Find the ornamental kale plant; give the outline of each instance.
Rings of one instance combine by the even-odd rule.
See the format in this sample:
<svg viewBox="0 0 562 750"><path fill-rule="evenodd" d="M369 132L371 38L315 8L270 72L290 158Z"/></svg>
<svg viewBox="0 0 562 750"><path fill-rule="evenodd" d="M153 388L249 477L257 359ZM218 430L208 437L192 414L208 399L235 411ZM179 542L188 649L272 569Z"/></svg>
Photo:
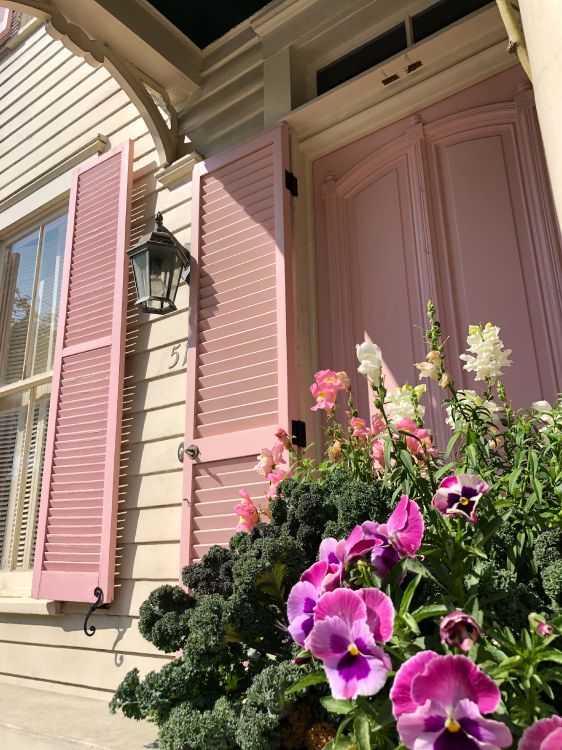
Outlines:
<svg viewBox="0 0 562 750"><path fill-rule="evenodd" d="M357 346L358 369L372 388L373 407L370 419L355 410L349 378L343 371L319 370L311 387L313 409L325 415L325 455L318 462L292 447L287 433L278 429L273 447L262 449L256 469L270 484L261 500L241 487L237 531L226 548L214 546L199 563L185 567L182 578L189 594L179 587L160 586L141 607L139 626L144 637L175 659L141 679L137 670L128 673L111 702L112 710L157 723L161 750L322 750L406 750L562 750L562 403L535 402L529 411L513 411L500 377L511 362L495 325L471 326L462 360L480 389L457 389L448 369L440 330L432 303L428 304L427 360L416 364L421 379L432 379L443 392L444 417L452 432L444 451L435 446L425 416L425 385L405 385L389 393L385 386L380 348L369 341Z"/></svg>

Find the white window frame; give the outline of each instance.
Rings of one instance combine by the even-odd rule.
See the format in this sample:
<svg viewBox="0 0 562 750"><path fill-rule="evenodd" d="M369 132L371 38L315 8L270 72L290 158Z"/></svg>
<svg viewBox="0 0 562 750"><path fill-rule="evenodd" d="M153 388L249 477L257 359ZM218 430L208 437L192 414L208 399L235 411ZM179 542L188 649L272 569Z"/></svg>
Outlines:
<svg viewBox="0 0 562 750"><path fill-rule="evenodd" d="M34 338L35 327L31 323L27 332L23 368L23 378L15 382L0 386L0 406L5 399L20 394L28 393L27 410L24 418L18 426L18 437L19 463L22 467L28 465L35 410L39 392L44 398L46 386L50 386L53 374L52 369L36 375L30 375L32 363L32 346ZM30 595L32 579L32 567L16 569L20 536L18 532L4 550L0 562L0 598L9 597L26 597ZM68 214L68 208L65 203L57 208L38 216L15 232L5 236L0 243L0 260L15 243L39 229L39 234L31 303L31 309L35 307L42 253L45 226L59 218ZM10 503L6 526L7 533L21 525L26 482L18 480L19 484L15 501ZM41 489L40 485L41 473L35 466L32 475L31 504L28 512L31 519L38 511ZM39 417L35 445L45 444L47 402L45 399L41 408L46 413ZM30 563L32 555L31 535L28 535L23 560Z"/></svg>

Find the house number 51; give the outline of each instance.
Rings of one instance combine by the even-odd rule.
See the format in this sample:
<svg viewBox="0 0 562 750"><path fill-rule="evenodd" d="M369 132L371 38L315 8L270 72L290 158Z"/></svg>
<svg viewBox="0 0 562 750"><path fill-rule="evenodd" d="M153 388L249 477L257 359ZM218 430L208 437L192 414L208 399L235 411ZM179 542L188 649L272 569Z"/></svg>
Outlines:
<svg viewBox="0 0 562 750"><path fill-rule="evenodd" d="M181 342L173 346L170 353L171 363L168 368L170 370L175 368L178 364L180 360L180 350L183 345L184 351L181 367L185 367L187 364L187 357L188 341L186 340L185 342Z"/></svg>

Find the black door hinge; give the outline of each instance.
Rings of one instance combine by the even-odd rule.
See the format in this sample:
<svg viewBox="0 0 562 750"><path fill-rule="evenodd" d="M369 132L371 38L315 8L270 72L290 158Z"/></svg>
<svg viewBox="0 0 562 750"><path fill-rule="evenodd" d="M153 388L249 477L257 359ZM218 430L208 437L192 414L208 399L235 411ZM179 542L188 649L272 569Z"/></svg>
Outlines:
<svg viewBox="0 0 562 750"><path fill-rule="evenodd" d="M294 446L302 448L306 448L307 443L306 440L306 425L304 421L298 420L292 420L292 432L291 439Z"/></svg>
<svg viewBox="0 0 562 750"><path fill-rule="evenodd" d="M289 191L293 197L298 197L298 181L294 174L290 170L285 170L285 186Z"/></svg>

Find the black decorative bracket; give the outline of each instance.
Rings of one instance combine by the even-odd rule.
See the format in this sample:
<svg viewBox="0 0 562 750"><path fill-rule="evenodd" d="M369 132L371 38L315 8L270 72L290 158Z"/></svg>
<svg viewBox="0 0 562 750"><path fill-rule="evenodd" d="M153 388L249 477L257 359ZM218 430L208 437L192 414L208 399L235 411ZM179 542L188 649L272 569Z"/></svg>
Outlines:
<svg viewBox="0 0 562 750"><path fill-rule="evenodd" d="M83 628L86 635L90 637L94 635L96 631L96 626L88 624L89 619L95 610L100 609L108 609L110 605L108 603L104 603L104 595L103 590L99 587L94 588L94 596L96 597L96 601L92 604L87 613L85 619Z"/></svg>
<svg viewBox="0 0 562 750"><path fill-rule="evenodd" d="M299 420L292 420L292 444L297 447L306 448L307 443L306 438L306 425L303 421Z"/></svg>

